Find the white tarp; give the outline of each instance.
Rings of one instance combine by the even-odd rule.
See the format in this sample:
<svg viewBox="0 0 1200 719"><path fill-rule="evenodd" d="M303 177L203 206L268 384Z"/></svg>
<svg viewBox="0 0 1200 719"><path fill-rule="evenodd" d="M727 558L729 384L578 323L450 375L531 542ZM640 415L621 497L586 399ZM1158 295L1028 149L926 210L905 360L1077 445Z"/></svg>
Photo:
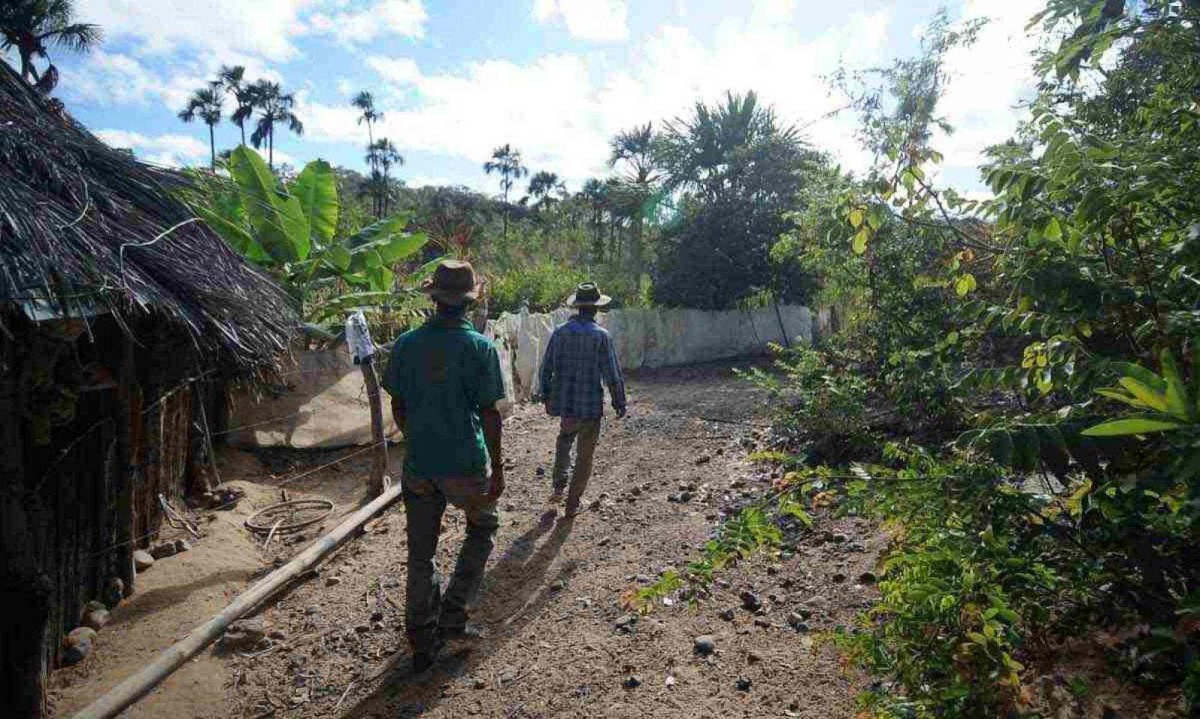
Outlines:
<svg viewBox="0 0 1200 719"><path fill-rule="evenodd" d="M599 322L611 332L620 362L624 369L666 367L764 354L768 344L805 343L812 342L813 315L803 306L774 306L760 309L717 312L682 309L623 309L599 314ZM298 448L327 448L371 443L369 404L360 370L352 362L343 346L329 350L296 352L299 368L289 377L288 390L277 397L255 403L248 396L236 397L228 426L247 428L229 434L229 441L236 446L288 446ZM571 316L571 310L561 309L549 314L507 313L487 324L487 333L497 342L508 400L501 406L506 412L512 401L527 401L541 389L536 386L543 353L553 329ZM386 430L391 437L396 431L385 392ZM386 362L382 356L377 364L381 371Z"/></svg>

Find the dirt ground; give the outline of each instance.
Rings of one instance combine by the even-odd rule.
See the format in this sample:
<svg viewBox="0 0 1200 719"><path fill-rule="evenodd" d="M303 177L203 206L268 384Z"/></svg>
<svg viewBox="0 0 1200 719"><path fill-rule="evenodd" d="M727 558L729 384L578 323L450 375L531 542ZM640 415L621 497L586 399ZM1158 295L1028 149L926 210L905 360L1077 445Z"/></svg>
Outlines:
<svg viewBox="0 0 1200 719"><path fill-rule="evenodd" d="M504 424L509 489L502 500L502 525L474 618L487 635L472 645L451 645L433 674L414 681L402 629L405 565L404 514L396 505L322 567L320 575L291 589L259 612L273 637L261 650L243 652L211 647L126 714L131 717L321 717L772 716L831 718L853 716L856 681L842 670L834 650L813 639L868 604L875 589L855 579L872 569L884 541L868 523L852 518L825 521L813 535L788 547L782 558L767 556L721 571L710 596L691 603L672 596L632 622L621 595L696 557L725 511L770 486L770 471L745 461L761 437L762 395L723 366L650 371L631 378L629 417L606 423L585 503L593 507L571 523L548 521L545 513L556 426L538 407L521 407ZM235 511L219 513L192 551L159 562L139 580L138 593L119 608L91 658L55 675L55 712L67 717L221 608L257 572L304 548L321 529L276 541L265 553L239 524L256 509L278 500L277 481L351 453L225 452L220 461L223 478L249 493ZM363 499L368 458L362 454L288 484L292 496L320 495L349 512ZM461 513L449 510L438 555L442 568L449 568L464 531ZM694 640L711 634L717 647L710 657L694 653ZM758 613L744 609L741 594L749 590L762 601ZM793 612L805 613L810 630L796 631Z"/></svg>

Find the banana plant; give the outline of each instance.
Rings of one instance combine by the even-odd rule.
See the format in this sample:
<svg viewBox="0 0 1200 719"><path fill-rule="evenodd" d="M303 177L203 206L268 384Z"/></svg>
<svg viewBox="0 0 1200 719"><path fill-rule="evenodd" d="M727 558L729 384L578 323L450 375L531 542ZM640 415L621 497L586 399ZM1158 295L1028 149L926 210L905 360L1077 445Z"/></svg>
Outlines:
<svg viewBox="0 0 1200 719"><path fill-rule="evenodd" d="M334 169L324 160L311 161L284 189L263 160L254 150L241 145L231 153L226 165L232 182L192 202L196 213L242 255L272 273L298 303L304 320L314 323L341 323L343 313L359 309L385 309L393 306L405 292L404 287L429 274L436 261L398 277L396 270L422 250L428 239L424 233L408 231L409 217L403 213L384 218L348 237L336 237L340 206Z"/></svg>

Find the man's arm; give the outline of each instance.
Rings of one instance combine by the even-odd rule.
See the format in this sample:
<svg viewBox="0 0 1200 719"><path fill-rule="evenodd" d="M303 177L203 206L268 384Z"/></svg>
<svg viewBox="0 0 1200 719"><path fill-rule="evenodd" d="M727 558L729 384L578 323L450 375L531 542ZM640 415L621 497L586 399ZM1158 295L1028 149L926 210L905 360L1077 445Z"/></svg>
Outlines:
<svg viewBox="0 0 1200 719"><path fill-rule="evenodd" d="M493 405L480 411L483 432L490 459L491 469L491 484L488 496L492 499L498 499L504 491L505 485L502 451L502 418L498 409Z"/></svg>
<svg viewBox="0 0 1200 719"><path fill-rule="evenodd" d="M553 390L554 366L557 349L557 331L550 336L542 361L540 370L539 393L548 414L552 412L551 399Z"/></svg>
<svg viewBox="0 0 1200 719"><path fill-rule="evenodd" d="M605 383L608 387L612 405L619 419L626 415L626 401L624 381L611 337L606 334L603 342L601 362L601 372Z"/></svg>
<svg viewBox="0 0 1200 719"><path fill-rule="evenodd" d="M397 396L393 396L391 403L392 416L397 426L400 430L402 434L407 435L406 422L406 404L402 397Z"/></svg>

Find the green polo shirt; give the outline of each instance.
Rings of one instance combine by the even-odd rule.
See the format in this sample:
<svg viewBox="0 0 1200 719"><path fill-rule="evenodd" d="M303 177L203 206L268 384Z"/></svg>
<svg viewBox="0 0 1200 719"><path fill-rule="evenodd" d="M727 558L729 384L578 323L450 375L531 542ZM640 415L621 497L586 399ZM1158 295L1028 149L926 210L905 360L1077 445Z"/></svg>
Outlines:
<svg viewBox="0 0 1200 719"><path fill-rule="evenodd" d="M384 383L385 388L393 397L405 400L407 418L405 471L408 476L431 479L488 475L489 459L479 411L490 407L505 397L498 352L494 344L464 320L435 317L423 325L400 336L394 344Z"/></svg>

